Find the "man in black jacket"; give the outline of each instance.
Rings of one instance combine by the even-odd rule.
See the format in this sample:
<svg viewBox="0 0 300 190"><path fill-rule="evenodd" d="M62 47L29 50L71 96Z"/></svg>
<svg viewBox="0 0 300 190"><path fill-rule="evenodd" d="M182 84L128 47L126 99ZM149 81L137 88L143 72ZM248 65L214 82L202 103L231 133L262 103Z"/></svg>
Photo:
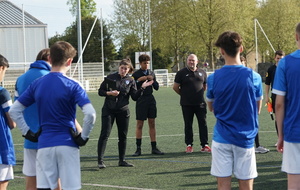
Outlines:
<svg viewBox="0 0 300 190"><path fill-rule="evenodd" d="M271 65L268 69L266 73L265 84L265 96L266 104L268 104L270 102L272 105L273 113L275 113L275 106L276 98L276 94L272 93L271 94L271 98L270 95L271 90L272 92L274 79L275 77L276 69L280 60L285 56L285 53L281 50L277 50L275 53L275 58L274 56L275 64ZM277 134L278 134L278 131L276 119L275 117L275 126ZM277 146L277 143L274 145Z"/></svg>
<svg viewBox="0 0 300 190"><path fill-rule="evenodd" d="M193 153L193 140L194 142L193 133L193 118L195 114L197 116L200 140L201 147L200 151L210 153L211 149L208 145L208 132L206 120L206 115L207 111L206 104L204 97L204 92L207 88L206 81L207 75L205 71L198 68L198 57L194 54L190 54L187 59L187 66L176 73L175 80L174 79L173 89L180 97L180 103L182 110L184 122L185 140L186 146L186 153Z"/></svg>

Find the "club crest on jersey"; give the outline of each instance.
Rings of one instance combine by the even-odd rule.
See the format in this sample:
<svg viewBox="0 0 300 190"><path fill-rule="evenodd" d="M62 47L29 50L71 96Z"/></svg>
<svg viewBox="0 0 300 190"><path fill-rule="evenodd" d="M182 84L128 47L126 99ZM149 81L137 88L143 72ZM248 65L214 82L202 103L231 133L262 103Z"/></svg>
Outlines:
<svg viewBox="0 0 300 190"><path fill-rule="evenodd" d="M199 76L202 76L202 73L199 73Z"/></svg>
<svg viewBox="0 0 300 190"><path fill-rule="evenodd" d="M125 81L126 85L127 85L131 82L128 80Z"/></svg>

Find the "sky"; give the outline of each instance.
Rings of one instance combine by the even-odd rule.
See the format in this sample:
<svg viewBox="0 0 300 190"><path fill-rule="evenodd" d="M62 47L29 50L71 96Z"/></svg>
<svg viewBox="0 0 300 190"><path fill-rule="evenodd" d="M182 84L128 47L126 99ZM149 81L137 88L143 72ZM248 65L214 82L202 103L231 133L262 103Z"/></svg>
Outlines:
<svg viewBox="0 0 300 190"><path fill-rule="evenodd" d="M47 24L48 32L48 37L52 37L56 34L62 34L65 30L76 18L72 16L69 10L70 6L67 4L67 0L8 0L22 9L30 14L42 22ZM102 15L104 19L109 19L113 12L113 0L93 0L97 5L97 11L96 15L100 18L101 14L102 9Z"/></svg>

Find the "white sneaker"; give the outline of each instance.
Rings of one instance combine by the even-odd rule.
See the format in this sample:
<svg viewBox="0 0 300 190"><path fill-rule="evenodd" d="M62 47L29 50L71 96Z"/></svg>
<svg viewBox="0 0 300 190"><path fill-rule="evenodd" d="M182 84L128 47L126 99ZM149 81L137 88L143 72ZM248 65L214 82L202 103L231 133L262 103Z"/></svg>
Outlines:
<svg viewBox="0 0 300 190"><path fill-rule="evenodd" d="M263 154L268 152L271 150L264 148L266 147L260 146L256 148L255 149L255 153L259 153Z"/></svg>

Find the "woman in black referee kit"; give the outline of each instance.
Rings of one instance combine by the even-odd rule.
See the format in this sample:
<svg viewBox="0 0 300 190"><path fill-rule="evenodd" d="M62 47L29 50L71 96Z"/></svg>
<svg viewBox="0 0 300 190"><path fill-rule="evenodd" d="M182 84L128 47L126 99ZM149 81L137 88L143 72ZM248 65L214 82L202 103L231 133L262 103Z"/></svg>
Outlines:
<svg viewBox="0 0 300 190"><path fill-rule="evenodd" d="M106 96L104 104L102 108L102 114L101 118L102 126L101 132L98 143L98 166L101 170L106 167L103 161L104 155L105 150L108 138L111 132L112 126L115 120L117 125L119 142L118 141L119 159L119 166L128 167L133 167L133 164L128 163L125 161L126 143L129 122L130 114L128 106L129 102L129 95L135 101L140 97L144 89L148 86L152 85L153 81L145 81L142 85L140 89L137 89L134 79L129 76L128 73L132 73L133 69L130 59L124 59L120 62L118 71L107 76L108 79L101 83L98 93L99 96Z"/></svg>

